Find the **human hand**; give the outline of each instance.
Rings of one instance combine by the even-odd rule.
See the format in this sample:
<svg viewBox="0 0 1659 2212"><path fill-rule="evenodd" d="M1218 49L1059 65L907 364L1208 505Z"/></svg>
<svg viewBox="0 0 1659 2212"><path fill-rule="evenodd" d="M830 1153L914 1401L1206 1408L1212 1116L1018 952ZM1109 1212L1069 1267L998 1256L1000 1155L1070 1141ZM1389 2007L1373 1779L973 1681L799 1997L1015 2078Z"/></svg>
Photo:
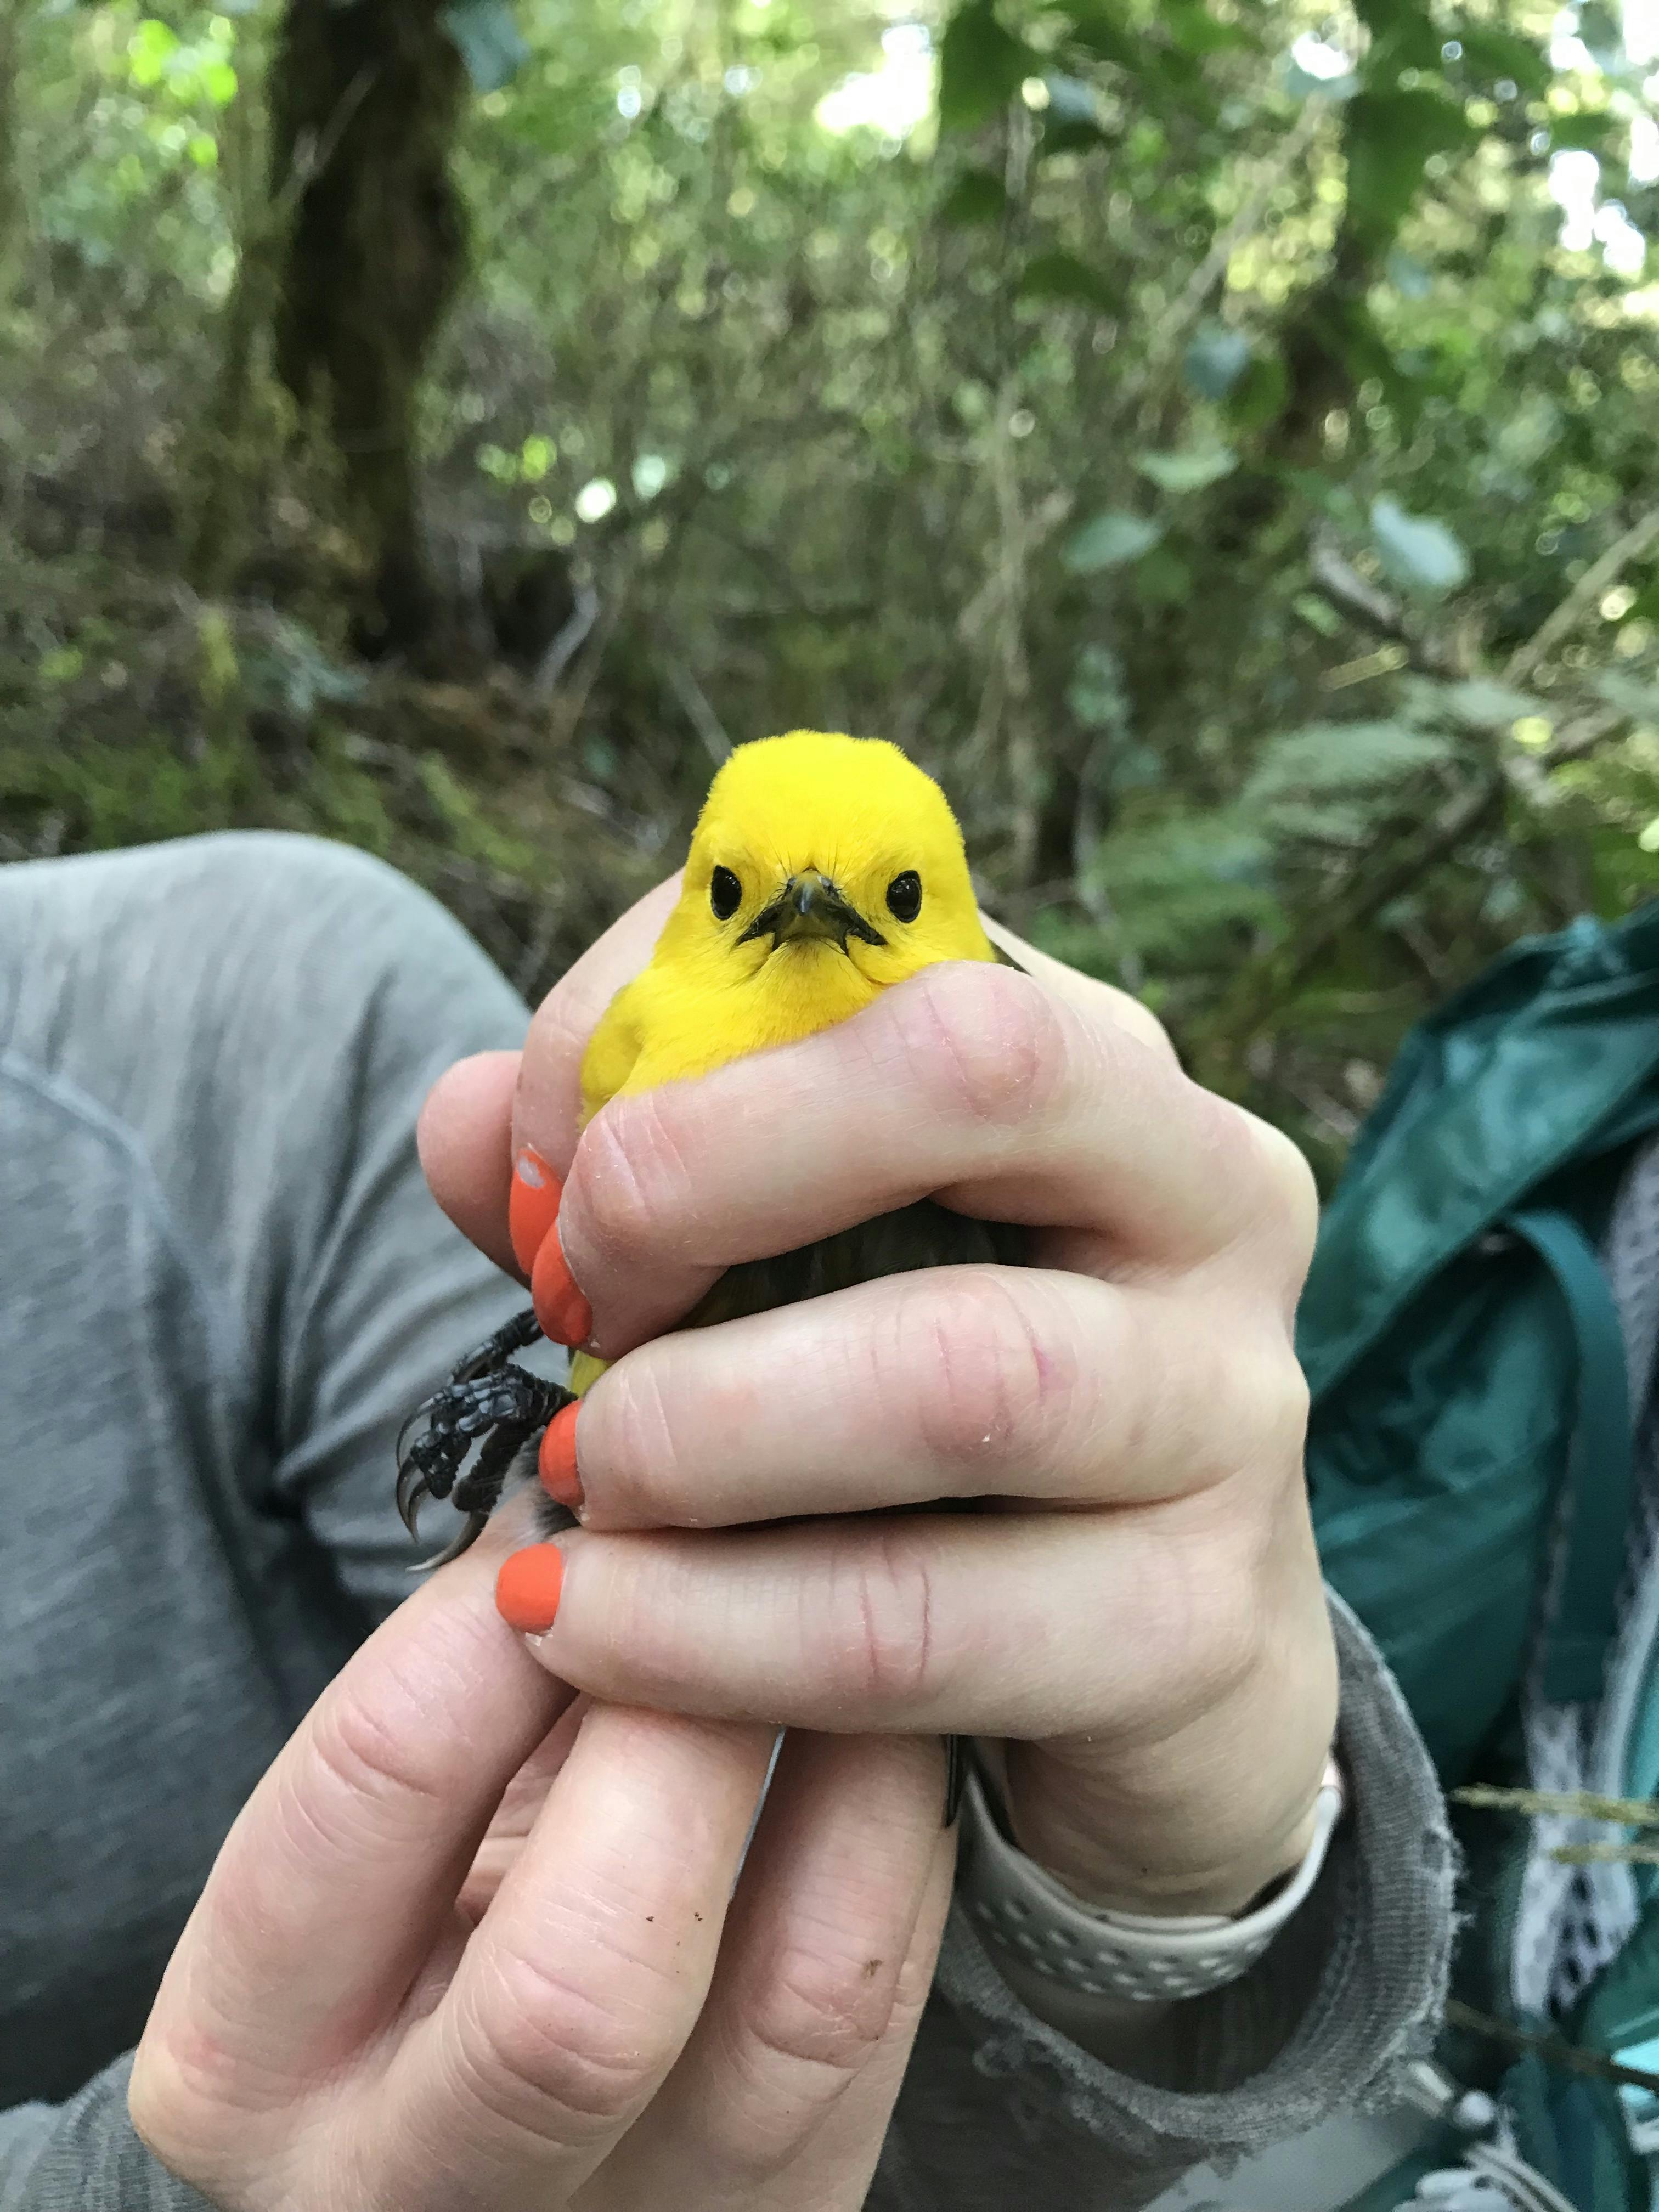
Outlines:
<svg viewBox="0 0 1659 2212"><path fill-rule="evenodd" d="M583 1526L567 1538L557 1620L532 1646L552 1672L607 1701L815 1729L958 1732L993 1741L1018 1841L1081 1895L1116 1907L1173 1913L1238 1911L1304 1851L1335 1715L1335 1662L1301 1477L1306 1399L1290 1331L1316 1216L1311 1176L1287 1139L1186 1079L1156 1021L1129 999L1015 944L1029 975L963 963L927 970L843 1024L700 1079L612 1101L577 1141L578 1074L585 1040L613 992L643 963L675 892L671 884L640 903L558 985L535 1018L524 1054L463 1063L434 1091L422 1132L428 1178L453 1218L506 1266L509 1160L526 1145L561 1178L560 1244L593 1318L589 1348L617 1363L586 1394L574 1427ZM669 1334L726 1265L796 1246L924 1195L1031 1227L1033 1267L957 1268L894 1278L716 1328ZM869 1518L871 1510L973 1496L991 1511Z"/></svg>
<svg viewBox="0 0 1659 2212"><path fill-rule="evenodd" d="M517 1508L473 1552L421 1589L356 1655L287 1746L236 1823L171 1962L134 2064L129 2102L137 2130L163 2162L228 2212L779 2212L862 2205L929 1984L951 1882L951 1844L938 1830L940 1753L928 1741L807 1735L787 1741L735 1899L732 1888L774 1738L769 1726L589 1706L538 1668L494 1608L493 1583Z"/></svg>

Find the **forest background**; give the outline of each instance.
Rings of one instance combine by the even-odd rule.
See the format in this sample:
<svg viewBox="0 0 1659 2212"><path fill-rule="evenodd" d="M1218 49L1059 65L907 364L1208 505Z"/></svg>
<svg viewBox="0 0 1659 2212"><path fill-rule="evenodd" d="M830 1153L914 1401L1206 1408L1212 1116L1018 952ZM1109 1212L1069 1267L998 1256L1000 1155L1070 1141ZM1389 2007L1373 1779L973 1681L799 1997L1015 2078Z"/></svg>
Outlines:
<svg viewBox="0 0 1659 2212"><path fill-rule="evenodd" d="M1659 876L1659 2L1450 0L0 0L0 858L19 860L239 824L302 828L364 844L428 884L533 999L624 902L673 865L711 769L733 741L805 723L894 737L943 779L963 817L987 904L1026 934L1154 1004L1194 1071L1287 1127L1328 1180L1407 1024L1517 935L1634 905Z"/></svg>

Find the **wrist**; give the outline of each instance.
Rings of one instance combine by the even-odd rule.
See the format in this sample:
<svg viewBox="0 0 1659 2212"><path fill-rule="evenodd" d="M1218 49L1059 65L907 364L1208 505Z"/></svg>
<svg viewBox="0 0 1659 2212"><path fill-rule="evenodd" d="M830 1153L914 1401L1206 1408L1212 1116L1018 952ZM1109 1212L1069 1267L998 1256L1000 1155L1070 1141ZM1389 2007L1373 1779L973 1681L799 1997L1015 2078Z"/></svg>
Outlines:
<svg viewBox="0 0 1659 2212"><path fill-rule="evenodd" d="M1248 1974L1313 1892L1345 1802L1341 1776L1334 1759L1327 1763L1309 1843L1301 1860L1241 1915L1146 1915L1096 1906L1079 1899L1014 1845L988 1780L971 1775L964 1802L960 1886L963 1905L1018 1996L1052 2024L1085 2040L1102 2056L1095 2028L1114 2036L1129 2012L1147 2019L1146 2007L1211 1994Z"/></svg>
<svg viewBox="0 0 1659 2212"><path fill-rule="evenodd" d="M1091 1774L1054 1771L1048 1747L998 1745L999 1758L981 1762L998 1790L1012 1841L1083 1903L1105 1910L1161 1917L1242 1914L1304 1862L1318 1823L1331 1736L1301 1755L1289 1774L1204 1778L1189 1790L1171 1789L1157 1807Z"/></svg>

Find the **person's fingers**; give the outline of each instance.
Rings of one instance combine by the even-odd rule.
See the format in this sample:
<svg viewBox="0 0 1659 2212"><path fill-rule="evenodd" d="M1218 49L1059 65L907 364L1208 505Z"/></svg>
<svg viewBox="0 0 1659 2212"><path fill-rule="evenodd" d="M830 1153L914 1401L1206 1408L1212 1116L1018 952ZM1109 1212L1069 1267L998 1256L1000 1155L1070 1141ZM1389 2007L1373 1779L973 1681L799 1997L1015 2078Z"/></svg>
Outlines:
<svg viewBox="0 0 1659 2212"><path fill-rule="evenodd" d="M200 2048L204 2021L229 2077L313 2078L343 2063L395 2010L453 1907L455 1896L504 1790L572 1694L532 1663L495 1608L495 1547L483 1547L415 1593L346 1664L262 1781L228 1837L168 1969L145 2038L151 2079Z"/></svg>
<svg viewBox="0 0 1659 2212"><path fill-rule="evenodd" d="M521 1054L500 1049L473 1055L447 1070L428 1094L417 1124L417 1146L422 1170L437 1203L464 1235L507 1273L518 1273L508 1229L513 1103Z"/></svg>
<svg viewBox="0 0 1659 2212"><path fill-rule="evenodd" d="M526 1042L514 1109L513 1148L532 1146L558 1177L566 1175L576 1146L580 1103L580 1066L589 1037L616 993L646 965L680 890L678 873L636 901L568 970L535 1012Z"/></svg>
<svg viewBox="0 0 1659 2212"><path fill-rule="evenodd" d="M1031 1267L923 1269L732 1322L658 1338L626 1354L561 1419L560 1442L573 1442L581 1522L589 1529L709 1528L983 1495L1076 1504L1140 1503L1189 1492L1250 1468L1293 1464L1305 1425L1306 1388L1280 1318L1272 1307L1241 1313L1234 1298L1150 1285L1134 1289Z"/></svg>
<svg viewBox="0 0 1659 2212"><path fill-rule="evenodd" d="M894 1739L789 1735L728 1920L714 1984L694 2034L657 2099L607 2166L602 2186L607 2207L672 2203L682 2212L753 2212L775 2203L830 2209L862 2205L886 2114L866 2112L866 2138L828 2164L812 2159L816 2136L899 2029L907 2047L915 2019L902 1983L943 1840L939 1814L944 1765L937 1742Z"/></svg>
<svg viewBox="0 0 1659 2212"><path fill-rule="evenodd" d="M598 1698L710 1716L770 1717L782 1724L838 1732L933 1731L1034 1738L1095 1733L1103 1747L1181 1725L1252 1672L1274 1632L1273 1613L1303 1564L1296 1522L1307 1516L1294 1473L1266 1479L1259 1472L1190 1498L1094 1513L867 1515L733 1531L570 1534L560 1540L563 1582L549 1628L529 1639L542 1664Z"/></svg>
<svg viewBox="0 0 1659 2212"><path fill-rule="evenodd" d="M462 1921L475 1926L489 1905L510 1868L515 1863L556 1779L567 1762L591 1703L579 1695L572 1698L550 1730L508 1784L475 1857L456 1904Z"/></svg>
<svg viewBox="0 0 1659 2212"><path fill-rule="evenodd" d="M1116 1022L1088 1018L1030 978L988 963L939 965L890 989L863 1012L809 1039L728 1065L700 1079L613 1099L584 1133L563 1190L557 1239L564 1263L592 1310L591 1349L614 1358L680 1319L728 1264L786 1251L930 1194L977 1215L1103 1234L1127 1274L1188 1266L1239 1245L1267 1252L1252 1265L1267 1285L1299 1279L1313 1218L1310 1181L1291 1150L1231 1105L1193 1085L1166 1054Z"/></svg>
<svg viewBox="0 0 1659 2212"><path fill-rule="evenodd" d="M403 2178L394 2199L402 2211L485 2201L497 2212L541 2212L580 2188L650 2101L690 2037L710 1984L732 1887L766 1771L775 1730L598 1706L592 1709L532 1831L461 1958L447 1995L404 2039L380 2087L370 2170Z"/></svg>

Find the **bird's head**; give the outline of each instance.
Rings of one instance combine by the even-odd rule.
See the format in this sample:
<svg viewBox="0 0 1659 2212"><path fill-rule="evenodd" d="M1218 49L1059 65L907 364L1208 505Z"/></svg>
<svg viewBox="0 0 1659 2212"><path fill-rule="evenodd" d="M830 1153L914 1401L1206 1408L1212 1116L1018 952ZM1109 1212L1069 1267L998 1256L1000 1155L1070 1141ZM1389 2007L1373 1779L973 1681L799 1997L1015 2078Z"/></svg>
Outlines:
<svg viewBox="0 0 1659 2212"><path fill-rule="evenodd" d="M680 899L661 942L659 955L695 968L705 980L754 984L763 997L813 1009L812 1028L854 1011L882 989L938 961L994 957L980 920L959 829L940 788L892 744L799 730L738 747L716 775L693 836Z"/></svg>

